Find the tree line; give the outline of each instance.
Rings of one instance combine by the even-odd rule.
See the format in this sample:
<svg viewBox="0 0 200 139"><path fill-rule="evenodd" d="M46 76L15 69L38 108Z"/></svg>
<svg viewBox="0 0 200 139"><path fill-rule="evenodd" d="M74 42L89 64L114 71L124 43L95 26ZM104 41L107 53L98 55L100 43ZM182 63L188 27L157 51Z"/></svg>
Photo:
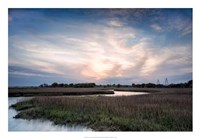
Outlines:
<svg viewBox="0 0 200 139"><path fill-rule="evenodd" d="M116 87L118 88L123 87L127 87L144 88L192 88L192 82L193 82L191 79L190 81L183 83L172 84L166 85L161 84L147 83L138 84L132 83L132 85L128 85L114 84L101 85L97 85L94 83L68 83L70 84L63 83L59 83L55 82L50 85L49 85L45 83L40 85L39 87L64 87L68 88L66 87L79 88L84 88L101 87L105 87L103 88L112 87Z"/></svg>
<svg viewBox="0 0 200 139"><path fill-rule="evenodd" d="M133 82L132 87L141 88L192 88L192 80L187 81L189 82L182 83L172 84L166 85L160 84L148 83L144 84L146 83L138 84L134 84Z"/></svg>
<svg viewBox="0 0 200 139"><path fill-rule="evenodd" d="M45 83L40 85L39 87L68 87L83 88L87 88L94 87L97 85L94 83L75 83L77 84L73 83L68 84L53 82L55 83L53 83L50 85L49 85Z"/></svg>

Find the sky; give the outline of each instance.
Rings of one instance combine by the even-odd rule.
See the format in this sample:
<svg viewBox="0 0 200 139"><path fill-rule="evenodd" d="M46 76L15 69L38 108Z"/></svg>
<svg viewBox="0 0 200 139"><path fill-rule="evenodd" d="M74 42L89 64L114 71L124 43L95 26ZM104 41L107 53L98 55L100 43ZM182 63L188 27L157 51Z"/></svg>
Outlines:
<svg viewBox="0 0 200 139"><path fill-rule="evenodd" d="M54 82L63 83L80 83L93 82L97 84L121 84L144 83L157 83L158 79L162 85L167 77L169 83L175 83L186 82L192 79L192 9L100 9L37 9L29 8L31 9L10 8L8 12L9 40L9 61L8 65L9 75L9 86L36 86L44 83L51 84Z"/></svg>

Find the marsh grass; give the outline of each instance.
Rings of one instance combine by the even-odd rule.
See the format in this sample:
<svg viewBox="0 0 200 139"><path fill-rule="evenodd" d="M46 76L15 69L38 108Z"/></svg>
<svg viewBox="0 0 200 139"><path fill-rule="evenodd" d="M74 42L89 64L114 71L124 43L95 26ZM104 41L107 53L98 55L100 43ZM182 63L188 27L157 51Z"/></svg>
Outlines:
<svg viewBox="0 0 200 139"><path fill-rule="evenodd" d="M71 88L57 87L53 88L47 87L43 88L39 87L26 87L18 88L20 87L16 87L12 88L9 88L8 95L10 97L23 97L40 96L72 96L77 95L75 96L84 95L89 95L106 94L114 94L114 92L108 89L104 90L101 88Z"/></svg>
<svg viewBox="0 0 200 139"><path fill-rule="evenodd" d="M134 96L112 97L99 96L97 97L55 97L38 97L28 101L20 102L12 106L10 106L21 112L14 118L35 119L47 119L52 121L56 124L79 124L87 126L97 131L192 131L192 97L191 93L161 93L155 94Z"/></svg>

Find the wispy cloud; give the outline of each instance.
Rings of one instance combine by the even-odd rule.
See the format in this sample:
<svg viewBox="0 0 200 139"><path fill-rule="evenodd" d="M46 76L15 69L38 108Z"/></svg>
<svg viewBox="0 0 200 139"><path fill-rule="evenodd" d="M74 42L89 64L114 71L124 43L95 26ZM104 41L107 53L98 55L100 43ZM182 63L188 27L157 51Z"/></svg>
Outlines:
<svg viewBox="0 0 200 139"><path fill-rule="evenodd" d="M174 51L175 47L160 50L149 43L149 39L142 39L137 43L131 46L127 46L126 40L135 38L133 31L128 29L123 29L124 33L120 30L116 30L108 29L102 26L101 33L103 33L103 36L98 38L91 36L96 36L99 32L94 33L89 35L90 41L82 39L65 37L64 35L58 35L32 36L25 39L17 36L10 39L13 45L19 50L16 51L23 51L23 56L25 53L24 60L16 61L13 59L18 65L23 63L26 67L30 66L35 69L39 69L39 70L44 72L57 74L67 76L69 71L71 72L70 74L74 75L75 73L73 70L76 69L76 75L83 78L87 79L92 78L96 80L102 80L111 76L116 77L124 77L140 75L141 76L149 76L157 73L158 68L167 63L171 63L182 64L184 63L177 63L181 60L180 58L186 56L188 52L188 47L181 47L177 46L177 51ZM177 52L181 52L179 58L173 57L177 55ZM45 42L40 38L45 38ZM58 43L50 43L55 41ZM183 49L187 49L184 52ZM34 42L31 40L35 40Z"/></svg>
<svg viewBox="0 0 200 139"><path fill-rule="evenodd" d="M110 25L116 27L121 27L125 24L124 23L117 19L112 19L108 21L108 25Z"/></svg>
<svg viewBox="0 0 200 139"><path fill-rule="evenodd" d="M162 27L157 24L152 24L151 27L152 28L157 31L162 31L164 29L160 28Z"/></svg>
<svg viewBox="0 0 200 139"><path fill-rule="evenodd" d="M118 81L127 82L142 80L150 81L157 80L153 78L169 77L192 73L192 57L191 42L180 46L180 42L172 41L171 46L161 44L158 36L152 33L152 29L163 34L166 32L173 31L183 37L191 33L191 26L189 21L182 23L183 19L181 18L174 21L169 20L167 28L162 28L164 24L152 24L148 25L144 24L144 27L141 25L134 26L135 22L129 22L118 16L114 18L112 16L117 14L118 15L128 14L127 19L133 16L141 15L144 20L148 12L138 11L133 15L129 15L130 11L114 11L109 12L109 18L107 17L102 19L103 22L85 21L85 18L74 22L66 20L57 21L49 19L48 28L36 33L28 32L13 33L12 35L9 35L9 66L19 67L23 67L24 69L17 68L16 70L10 70L9 73L10 76L36 77L61 78L66 80L91 81L102 83L112 80L112 81L117 83Z"/></svg>
<svg viewBox="0 0 200 139"><path fill-rule="evenodd" d="M192 32L192 24L191 20L193 19L186 19L179 17L171 19L168 20L168 28L171 30L176 30L180 32L182 37L183 36L193 33Z"/></svg>

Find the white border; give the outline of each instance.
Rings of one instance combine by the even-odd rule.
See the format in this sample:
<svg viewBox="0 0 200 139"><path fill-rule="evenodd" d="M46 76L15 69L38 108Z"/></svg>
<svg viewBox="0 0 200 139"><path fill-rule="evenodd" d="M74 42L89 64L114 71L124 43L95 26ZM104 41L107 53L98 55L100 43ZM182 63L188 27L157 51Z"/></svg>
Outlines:
<svg viewBox="0 0 200 139"><path fill-rule="evenodd" d="M200 65L199 61L200 51L200 33L199 35L200 17L199 15L200 11L200 7L197 0L39 0L41 1L33 0L1 0L0 3L0 67L0 108L1 112L0 117L0 138L24 139L31 138L44 138L53 139L57 138L62 139L74 138L97 137L115 137L118 139L156 139L171 139L176 138L195 139L200 137L200 115L198 105L199 105L200 93L198 88L200 81ZM25 132L8 132L8 104L7 100L8 84L8 13L8 8L193 8L193 79L194 83L193 100L193 132L88 132Z"/></svg>

